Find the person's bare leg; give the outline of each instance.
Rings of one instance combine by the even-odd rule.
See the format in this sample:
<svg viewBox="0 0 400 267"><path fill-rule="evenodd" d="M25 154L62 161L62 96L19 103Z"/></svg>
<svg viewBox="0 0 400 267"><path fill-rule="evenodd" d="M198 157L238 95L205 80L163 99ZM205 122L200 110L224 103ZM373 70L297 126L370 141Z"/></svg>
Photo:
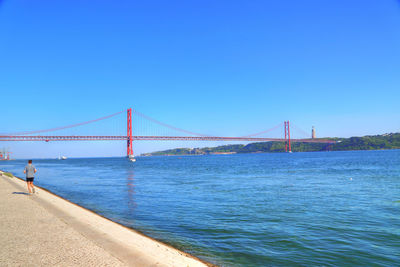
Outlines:
<svg viewBox="0 0 400 267"><path fill-rule="evenodd" d="M31 183L30 181L31 188L33 193L35 193L35 188L32 181Z"/></svg>
<svg viewBox="0 0 400 267"><path fill-rule="evenodd" d="M29 194L33 193L31 191L30 182L27 182L27 186Z"/></svg>

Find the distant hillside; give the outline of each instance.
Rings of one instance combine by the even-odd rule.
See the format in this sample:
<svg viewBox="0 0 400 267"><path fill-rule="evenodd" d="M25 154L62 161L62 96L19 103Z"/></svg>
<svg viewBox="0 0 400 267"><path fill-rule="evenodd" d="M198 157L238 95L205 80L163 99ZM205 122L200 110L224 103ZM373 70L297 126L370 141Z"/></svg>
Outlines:
<svg viewBox="0 0 400 267"><path fill-rule="evenodd" d="M343 138L329 138L338 142L331 145L320 143L292 143L292 152L307 152L331 150L332 151L359 150L397 149L400 149L400 133L393 133L387 134L380 135L359 137ZM280 152L284 152L285 148L284 142L260 142L258 143L252 143L245 145L227 145L214 147L196 148L180 148L143 154L142 156L173 155L193 155L216 154L252 153Z"/></svg>

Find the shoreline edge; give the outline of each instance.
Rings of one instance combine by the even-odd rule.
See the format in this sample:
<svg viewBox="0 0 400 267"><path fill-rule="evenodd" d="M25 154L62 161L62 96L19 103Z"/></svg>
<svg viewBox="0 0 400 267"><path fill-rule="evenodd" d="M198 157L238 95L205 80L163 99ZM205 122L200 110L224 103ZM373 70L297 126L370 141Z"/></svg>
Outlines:
<svg viewBox="0 0 400 267"><path fill-rule="evenodd" d="M105 250L128 266L179 266L186 267L191 266L216 266L216 265L206 262L188 253L179 250L171 246L146 235L136 230L109 219L58 195L43 187L35 186L39 194L28 197L46 210L60 219L70 227ZM5 180L19 190L26 191L24 180L14 175L13 177L2 175L6 172L0 170L0 177Z"/></svg>

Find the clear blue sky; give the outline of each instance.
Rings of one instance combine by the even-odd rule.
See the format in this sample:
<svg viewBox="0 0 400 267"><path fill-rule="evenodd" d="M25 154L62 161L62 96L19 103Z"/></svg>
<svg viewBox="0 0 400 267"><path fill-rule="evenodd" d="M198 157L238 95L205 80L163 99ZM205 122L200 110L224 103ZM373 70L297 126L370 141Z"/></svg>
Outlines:
<svg viewBox="0 0 400 267"><path fill-rule="evenodd" d="M92 119L131 107L159 120L192 131L228 136L243 135L264 130L288 119L308 132L313 124L319 136L337 136L344 137L400 131L400 2L395 0L347 0L325 1L316 0L234 1L62 1L0 0L0 85L2 105L0 121L1 132L49 128ZM125 155L124 143L87 143L53 144L9 143L0 145L10 147L16 157L36 157L55 156L59 153L75 156ZM155 142L135 145L137 153L185 144Z"/></svg>

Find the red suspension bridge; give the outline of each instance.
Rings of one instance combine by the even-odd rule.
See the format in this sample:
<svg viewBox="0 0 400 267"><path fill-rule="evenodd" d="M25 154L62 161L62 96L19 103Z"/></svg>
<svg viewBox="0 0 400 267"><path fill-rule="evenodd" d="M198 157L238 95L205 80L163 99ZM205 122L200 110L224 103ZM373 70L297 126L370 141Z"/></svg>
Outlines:
<svg viewBox="0 0 400 267"><path fill-rule="evenodd" d="M255 137L269 132L282 126L282 123L270 129L257 133L245 136L235 137L211 136L188 131L160 122L137 111L132 112L130 107L127 111L127 135L41 135L44 133L58 131L77 127L101 121L115 116L124 112L122 111L103 117L97 119L75 124L60 127L41 130L20 132L5 134L0 134L0 141L44 141L46 142L53 141L109 141L122 140L127 142L127 155L129 158L133 157L133 141L144 141L155 140L166 141L170 140L191 141L216 141L269 142L285 142L285 152L291 152L291 145L293 142L314 143L321 143L332 144L337 142L333 140L311 138L295 139L291 139L290 126L289 120L283 123L284 129L284 138L277 138ZM133 135L133 126L132 121L133 117L133 113L149 121L181 133L185 133L185 136L177 135Z"/></svg>

